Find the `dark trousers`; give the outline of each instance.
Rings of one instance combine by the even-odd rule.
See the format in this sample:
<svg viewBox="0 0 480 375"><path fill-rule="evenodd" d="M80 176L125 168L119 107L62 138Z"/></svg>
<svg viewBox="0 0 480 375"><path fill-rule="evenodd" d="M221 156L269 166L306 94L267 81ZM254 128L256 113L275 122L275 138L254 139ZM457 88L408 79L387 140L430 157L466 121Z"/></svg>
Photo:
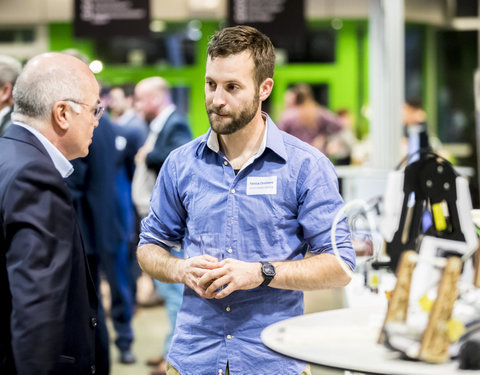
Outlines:
<svg viewBox="0 0 480 375"><path fill-rule="evenodd" d="M122 351L130 349L134 337L131 325L134 309L134 299L132 295L130 276L130 268L128 242L122 242L117 248L117 252L113 254L103 253L100 258L101 268L104 272L110 288L111 298L111 318L117 335L115 343L119 350Z"/></svg>
<svg viewBox="0 0 480 375"><path fill-rule="evenodd" d="M97 255L88 255L87 258L92 277L99 299L97 315L97 323L98 323L96 331L96 347L95 351L96 357L96 374L104 375L108 375L110 371L109 341L108 331L107 329L104 310L101 302L100 289L100 279L98 269L99 260Z"/></svg>

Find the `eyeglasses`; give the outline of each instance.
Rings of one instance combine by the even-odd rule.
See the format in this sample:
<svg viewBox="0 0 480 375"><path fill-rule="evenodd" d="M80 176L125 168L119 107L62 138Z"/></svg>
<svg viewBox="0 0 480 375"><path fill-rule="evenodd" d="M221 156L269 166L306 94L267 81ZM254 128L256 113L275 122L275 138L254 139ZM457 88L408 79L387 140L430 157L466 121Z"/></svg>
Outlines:
<svg viewBox="0 0 480 375"><path fill-rule="evenodd" d="M64 99L63 101L69 102L84 106L91 108L93 108L93 114L96 120L98 121L101 117L104 111L104 107L99 104L99 103L94 107L85 103L80 102L72 99Z"/></svg>

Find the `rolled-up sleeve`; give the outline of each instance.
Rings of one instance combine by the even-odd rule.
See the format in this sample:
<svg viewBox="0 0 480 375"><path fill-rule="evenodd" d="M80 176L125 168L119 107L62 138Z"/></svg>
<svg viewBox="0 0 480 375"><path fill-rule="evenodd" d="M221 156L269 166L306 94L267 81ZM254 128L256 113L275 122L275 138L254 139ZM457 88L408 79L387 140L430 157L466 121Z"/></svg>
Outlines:
<svg viewBox="0 0 480 375"><path fill-rule="evenodd" d="M169 157L161 169L151 196L149 215L142 221L139 246L151 243L161 246L169 250L179 245L185 233L185 222L187 214L179 195L177 181L177 175L174 161Z"/></svg>
<svg viewBox="0 0 480 375"><path fill-rule="evenodd" d="M338 180L333 166L326 157L315 160L310 160L308 164L302 170L302 174L298 181L298 195L299 205L298 220L303 230L305 240L309 245L311 252L316 254L323 253L334 253L330 236L331 228L336 215L343 205L343 201L338 191ZM344 215L340 220L336 228L335 239L338 250L341 257L349 266L353 270L355 267L355 254L350 241L350 233L345 215Z"/></svg>

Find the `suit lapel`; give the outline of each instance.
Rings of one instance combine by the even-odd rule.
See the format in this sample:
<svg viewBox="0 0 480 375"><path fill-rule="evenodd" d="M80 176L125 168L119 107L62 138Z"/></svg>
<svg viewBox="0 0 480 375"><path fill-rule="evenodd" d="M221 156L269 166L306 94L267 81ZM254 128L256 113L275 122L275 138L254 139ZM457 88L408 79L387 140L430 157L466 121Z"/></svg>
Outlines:
<svg viewBox="0 0 480 375"><path fill-rule="evenodd" d="M8 127L3 137L11 139L28 144L29 144L37 149L46 156L50 158L49 154L41 142L37 138L34 134L29 131L21 126L18 126L13 124Z"/></svg>

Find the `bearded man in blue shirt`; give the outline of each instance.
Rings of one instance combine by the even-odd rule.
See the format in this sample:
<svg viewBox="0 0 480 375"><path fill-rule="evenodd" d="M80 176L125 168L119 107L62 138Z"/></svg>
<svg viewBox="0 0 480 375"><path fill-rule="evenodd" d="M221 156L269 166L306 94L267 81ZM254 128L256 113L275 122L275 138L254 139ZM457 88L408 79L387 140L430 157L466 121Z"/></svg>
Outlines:
<svg viewBox="0 0 480 375"><path fill-rule="evenodd" d="M308 374L305 363L279 355L261 344L260 334L265 327L278 321L303 314L303 290L345 286L350 280L333 253L330 237L332 222L343 202L338 192L337 177L333 167L326 157L313 147L279 130L260 106L272 92L275 52L270 39L252 27L237 26L224 29L216 33L209 42L205 81L205 104L211 127L207 133L172 152L162 168L152 195L150 213L142 223L142 232L137 255L141 267L154 278L164 282L184 283L186 287L168 359L167 374L197 375L230 374ZM352 270L355 265L355 256L351 246L347 224L344 218L337 227L336 242L342 260ZM180 259L169 254L182 246L188 258ZM308 250L313 256L304 258Z"/></svg>

